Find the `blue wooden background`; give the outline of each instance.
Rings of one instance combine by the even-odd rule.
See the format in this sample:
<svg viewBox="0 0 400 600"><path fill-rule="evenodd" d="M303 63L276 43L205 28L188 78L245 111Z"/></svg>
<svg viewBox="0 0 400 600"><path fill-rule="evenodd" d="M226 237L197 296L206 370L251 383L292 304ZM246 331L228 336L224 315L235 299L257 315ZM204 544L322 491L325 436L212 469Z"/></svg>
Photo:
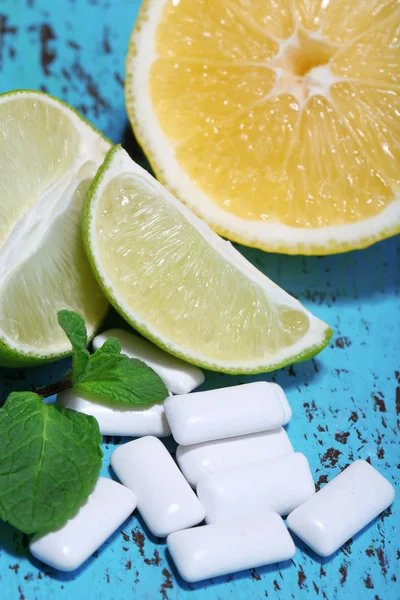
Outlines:
<svg viewBox="0 0 400 600"><path fill-rule="evenodd" d="M293 408L293 419L287 428L295 449L307 454L318 486L322 485L351 461L359 457L367 459L397 486L400 472L399 431L400 392L399 337L399 238L391 238L366 250L332 257L290 257L268 254L244 248L239 248L254 264L333 327L335 335L329 347L317 359L264 376L284 386ZM7 600L118 600L124 598L175 600L259 599L360 600L399 600L400 560L399 499L391 508L329 559L320 559L299 542L296 557L291 561L188 586L179 577L169 559L163 542L150 537L138 515L134 516L77 572L70 574L56 572L31 558L27 551L27 537L0 522L0 600ZM0 92L16 88L42 89L72 104L115 142L121 142L135 159L144 160L131 132L124 107L124 61L129 35L139 7L139 0L0 0ZM63 361L51 367L26 370L0 370L0 393L3 400L10 390L24 389L56 379L68 364ZM207 373L205 389L264 377L231 377ZM109 475L109 456L118 440L106 437L103 474ZM119 319L111 314L108 321L115 324Z"/></svg>

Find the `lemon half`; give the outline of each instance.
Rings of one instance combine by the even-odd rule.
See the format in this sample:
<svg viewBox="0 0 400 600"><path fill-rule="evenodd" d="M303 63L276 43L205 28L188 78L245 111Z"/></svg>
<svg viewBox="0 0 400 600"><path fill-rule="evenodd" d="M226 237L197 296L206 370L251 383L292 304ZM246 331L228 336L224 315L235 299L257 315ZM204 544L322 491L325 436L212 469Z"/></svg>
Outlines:
<svg viewBox="0 0 400 600"><path fill-rule="evenodd" d="M168 188L220 234L241 243L267 250L287 253L328 254L363 247L400 231L400 48L399 44L400 6L396 0L221 0L145 0L133 31L126 63L126 104L133 127L157 175Z"/></svg>

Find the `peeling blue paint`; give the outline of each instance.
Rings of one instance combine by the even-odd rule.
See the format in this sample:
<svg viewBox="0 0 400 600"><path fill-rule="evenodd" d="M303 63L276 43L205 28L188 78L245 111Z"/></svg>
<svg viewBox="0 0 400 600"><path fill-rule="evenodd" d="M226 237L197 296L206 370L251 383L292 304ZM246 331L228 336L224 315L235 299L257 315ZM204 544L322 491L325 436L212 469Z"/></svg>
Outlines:
<svg viewBox="0 0 400 600"><path fill-rule="evenodd" d="M254 264L333 327L335 336L326 350L314 360L298 364L266 376L244 377L207 373L204 389L265 378L279 382L286 390L293 409L293 419L287 428L295 449L307 454L317 483L322 486L354 459L366 458L397 486L400 472L399 425L396 409L396 388L400 387L399 338L399 263L400 247L399 238L392 238L363 251L324 258L279 256L245 248L239 248ZM126 598L173 600L262 599L351 600L398 600L400 578L399 500L393 506L330 559L318 558L300 543L295 560L192 585L185 584L178 576L166 553L165 544L149 535L138 516L133 517L77 572L69 574L58 573L27 556L27 538L6 525L0 523L0 596L2 600L66 599L115 600ZM124 61L129 36L139 5L138 0L0 0L0 92L20 88L42 89L72 104L115 142L122 142L135 159L145 162L131 132L125 110L123 89ZM52 366L27 370L0 370L0 392L3 397L11 390L32 387L57 379L66 369L67 360ZM117 440L110 438L104 442L105 456L103 474L110 476L108 459Z"/></svg>

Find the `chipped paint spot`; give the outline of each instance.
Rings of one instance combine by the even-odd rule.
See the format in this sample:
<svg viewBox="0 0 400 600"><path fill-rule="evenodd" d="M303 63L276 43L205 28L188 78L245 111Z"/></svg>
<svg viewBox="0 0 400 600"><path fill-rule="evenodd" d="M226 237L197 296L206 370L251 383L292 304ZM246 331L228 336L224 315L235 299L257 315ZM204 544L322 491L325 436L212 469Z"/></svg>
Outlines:
<svg viewBox="0 0 400 600"><path fill-rule="evenodd" d="M57 53L51 43L52 42L57 39L55 34L51 26L47 23L43 23L40 27L39 36L40 34L40 60L42 68L44 75L50 75L50 71L49 67L54 61L56 59Z"/></svg>
<svg viewBox="0 0 400 600"><path fill-rule="evenodd" d="M164 575L164 580L162 584L161 583L160 593L163 600L167 600L168 599L167 590L172 589L173 589L172 574L165 567L162 571L163 577Z"/></svg>
<svg viewBox="0 0 400 600"><path fill-rule="evenodd" d="M123 539L125 542L129 542L130 541L130 537L129 536L126 532L122 531L121 534L123 538Z"/></svg>
<svg viewBox="0 0 400 600"><path fill-rule="evenodd" d="M319 491L322 485L328 483L328 478L326 474L321 474L318 479L315 486L317 491Z"/></svg>
<svg viewBox="0 0 400 600"><path fill-rule="evenodd" d="M351 346L351 340L348 338L344 336L340 337L338 337L335 341L335 346L338 348L343 349Z"/></svg>
<svg viewBox="0 0 400 600"><path fill-rule="evenodd" d="M325 465L325 464L331 467L337 466L336 465L340 457L342 454L342 452L335 448L331 447L325 453L321 458L321 462Z"/></svg>
<svg viewBox="0 0 400 600"><path fill-rule="evenodd" d="M374 587L370 574L367 574L367 575L363 580L366 588L369 589L374 589Z"/></svg>
<svg viewBox="0 0 400 600"><path fill-rule="evenodd" d="M16 573L17 575L20 568L20 566L17 562L15 565L9 565L9 569L13 571L14 571L15 575Z"/></svg>
<svg viewBox="0 0 400 600"><path fill-rule="evenodd" d="M144 561L147 565L159 566L161 562L161 559L159 553L157 549L155 549L153 554L153 558L151 559L146 558Z"/></svg>
<svg viewBox="0 0 400 600"><path fill-rule="evenodd" d="M348 569L346 563L344 563L340 566L339 571L339 572L341 576L340 581L340 585L344 585L347 579L348 573Z"/></svg>
<svg viewBox="0 0 400 600"><path fill-rule="evenodd" d="M350 434L350 432L346 431L348 432L337 432L335 435L335 440L344 445L347 444L347 441Z"/></svg>
<svg viewBox="0 0 400 600"><path fill-rule="evenodd" d="M301 589L303 589L305 585L307 578L305 574L302 566L300 564L298 572L298 587Z"/></svg>
<svg viewBox="0 0 400 600"><path fill-rule="evenodd" d="M141 530L137 528L133 529L132 528L131 534L133 542L135 543L139 550L140 555L144 557L145 536Z"/></svg>
<svg viewBox="0 0 400 600"><path fill-rule="evenodd" d="M388 562L387 558L382 548L377 548L376 552L378 559L379 564L381 568L381 572L385 577L387 573Z"/></svg>
<svg viewBox="0 0 400 600"><path fill-rule="evenodd" d="M250 574L251 579L254 581L259 581L261 580L261 576L259 575L255 569L251 569Z"/></svg>
<svg viewBox="0 0 400 600"><path fill-rule="evenodd" d="M9 25L8 20L8 15L0 15L0 70L2 69L4 60L4 52L5 48L6 40L9 36L14 37L17 33L17 27L13 25Z"/></svg>
<svg viewBox="0 0 400 600"><path fill-rule="evenodd" d="M387 411L382 392L377 392L376 394L372 394L372 396L374 400L374 411L378 410L382 413L386 413Z"/></svg>

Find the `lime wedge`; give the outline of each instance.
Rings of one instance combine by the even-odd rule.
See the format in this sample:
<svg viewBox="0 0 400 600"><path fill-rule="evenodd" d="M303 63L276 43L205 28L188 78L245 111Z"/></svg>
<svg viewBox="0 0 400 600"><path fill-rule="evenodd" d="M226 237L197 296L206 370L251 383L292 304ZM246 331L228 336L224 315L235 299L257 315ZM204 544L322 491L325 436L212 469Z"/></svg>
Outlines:
<svg viewBox="0 0 400 600"><path fill-rule="evenodd" d="M306 310L300 303L277 286L254 267L229 243L224 241L174 197L148 173L132 161L121 147L117 146L109 152L92 185L86 201L83 226L86 249L98 280L109 300L131 325L162 348L185 360L209 369L232 373L247 373L271 370L314 355L326 345L331 335L329 327Z"/></svg>
<svg viewBox="0 0 400 600"><path fill-rule="evenodd" d="M83 316L87 324L89 335L93 335L105 313L108 305L90 270L81 237L81 211L90 184L111 145L107 140L67 105L43 93L31 91L18 91L0 95L0 365L12 366L36 364L54 359L71 351L71 346L57 322L57 311L61 309L74 310Z"/></svg>

